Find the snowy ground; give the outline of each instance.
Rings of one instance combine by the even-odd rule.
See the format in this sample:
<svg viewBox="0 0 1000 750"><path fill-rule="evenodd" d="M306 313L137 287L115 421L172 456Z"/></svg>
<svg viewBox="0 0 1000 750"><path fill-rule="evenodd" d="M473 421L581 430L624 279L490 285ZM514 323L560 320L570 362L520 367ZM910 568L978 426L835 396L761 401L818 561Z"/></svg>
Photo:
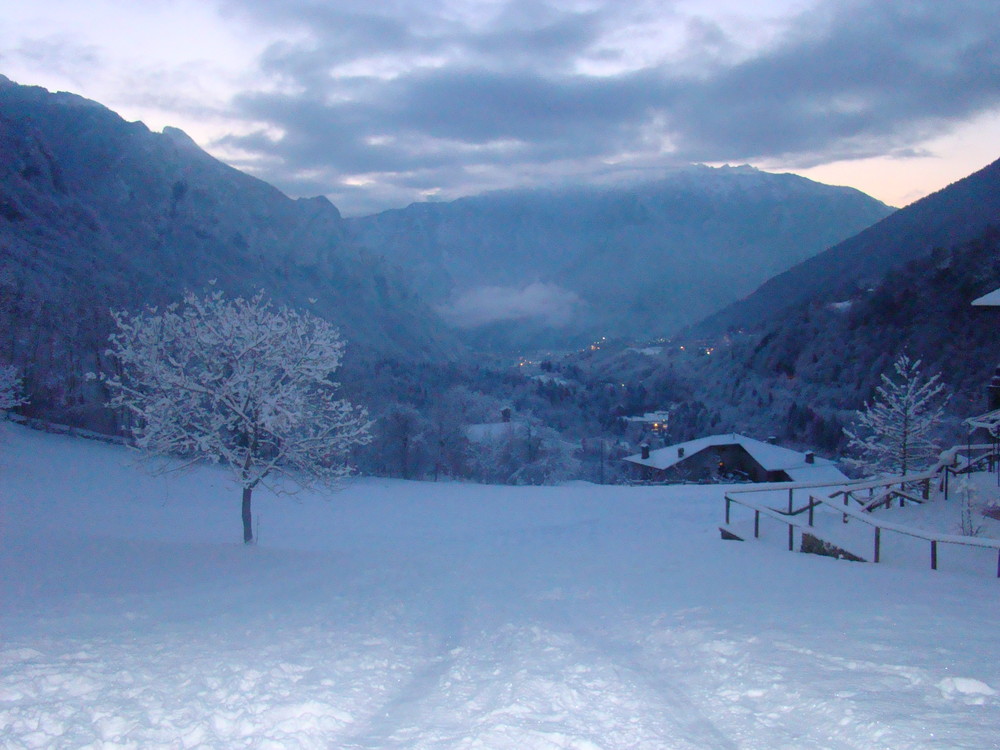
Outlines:
<svg viewBox="0 0 1000 750"><path fill-rule="evenodd" d="M718 539L722 505L719 488L619 488L584 485L527 489L365 480L336 495L259 496L261 546L239 545L238 492L214 469L154 480L137 471L124 449L1 426L0 438L0 743L3 747L506 748L525 750L626 748L993 748L1000 746L1000 582L988 575L851 563Z"/></svg>

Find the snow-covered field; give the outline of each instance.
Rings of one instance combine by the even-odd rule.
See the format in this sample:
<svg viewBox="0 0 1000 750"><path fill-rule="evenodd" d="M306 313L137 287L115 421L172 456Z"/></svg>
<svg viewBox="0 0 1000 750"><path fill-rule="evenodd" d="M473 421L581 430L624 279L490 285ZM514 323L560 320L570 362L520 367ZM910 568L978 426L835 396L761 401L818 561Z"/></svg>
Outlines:
<svg viewBox="0 0 1000 750"><path fill-rule="evenodd" d="M123 448L38 433L0 424L0 746L18 747L505 748L524 750L627 748L1000 748L1000 582L988 575L851 563L719 539L720 488L507 487L359 480L338 494L258 495L260 546L240 545L239 492L215 469L153 479L138 471Z"/></svg>

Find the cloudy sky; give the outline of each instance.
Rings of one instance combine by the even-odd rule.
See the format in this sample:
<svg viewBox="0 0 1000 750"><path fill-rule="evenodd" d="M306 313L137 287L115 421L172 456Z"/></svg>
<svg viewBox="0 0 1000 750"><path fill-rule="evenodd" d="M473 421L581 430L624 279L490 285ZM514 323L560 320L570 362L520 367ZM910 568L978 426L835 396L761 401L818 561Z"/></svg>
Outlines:
<svg viewBox="0 0 1000 750"><path fill-rule="evenodd" d="M902 206L1000 158L1000 16L996 0L618 0L89 0L1 0L0 71L17 82L83 94L157 130L168 124L183 128L214 156L268 180L293 196L325 194L348 215L509 187L654 178L673 165L692 162L750 164L772 171L792 171L821 181L855 186L893 205Z"/></svg>

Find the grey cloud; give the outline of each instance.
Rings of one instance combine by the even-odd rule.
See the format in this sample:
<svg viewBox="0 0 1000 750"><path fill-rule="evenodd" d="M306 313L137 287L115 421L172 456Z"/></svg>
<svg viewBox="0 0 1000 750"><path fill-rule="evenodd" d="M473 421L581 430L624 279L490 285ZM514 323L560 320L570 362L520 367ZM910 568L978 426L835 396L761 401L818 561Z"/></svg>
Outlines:
<svg viewBox="0 0 1000 750"><path fill-rule="evenodd" d="M627 144L633 136L628 132L652 105L656 82L644 73L613 78L550 80L530 73L498 74L487 71L447 70L414 75L373 88L367 100L325 104L285 94L257 94L243 96L236 101L242 112L255 119L266 119L282 127L286 135L276 142L261 133L225 139L227 144L253 151L269 151L291 162L311 166L335 166L350 172L404 171L463 163L493 164L521 160L549 160L606 153ZM495 148L479 148L502 141Z"/></svg>
<svg viewBox="0 0 1000 750"><path fill-rule="evenodd" d="M308 33L311 40L300 44L276 43L267 50L261 64L267 72L296 75L301 78L328 71L330 66L357 59L420 54L447 55L474 64L499 64L504 67L546 64L559 67L575 62L581 51L600 39L603 29L622 11L611 3L599 9L562 10L538 0L507 0L492 17L474 27L450 14L447 8L434 13L432 5L416 0L393 2L282 0L275 2L253 2L249 0L222 0L222 8L267 23Z"/></svg>
<svg viewBox="0 0 1000 750"><path fill-rule="evenodd" d="M463 40L455 39L470 53L483 59L504 61L507 66L534 65L544 62L558 66L576 59L582 51L599 41L607 21L606 14L590 11L569 14L557 12L538 3L523 1L509 4L494 26L481 34L468 36Z"/></svg>
<svg viewBox="0 0 1000 750"><path fill-rule="evenodd" d="M480 144L501 139L512 139L536 144L561 142L568 139L607 140L608 129L628 128L643 118L651 103L651 97L642 80L649 76L635 74L610 78L597 78L577 76L553 79L538 74L500 73L478 70L450 70L415 76L400 84L391 97L391 115L397 127L412 127L433 136Z"/></svg>
<svg viewBox="0 0 1000 750"><path fill-rule="evenodd" d="M452 304L439 308L442 317L455 327L469 329L496 322L511 321L535 321L551 327L557 327L568 323L579 308L581 301L578 295L557 285L537 282L523 288L492 286L476 288L463 294Z"/></svg>
<svg viewBox="0 0 1000 750"><path fill-rule="evenodd" d="M18 46L8 54L12 57L20 57L74 80L82 80L102 63L97 48L91 45L83 45L63 36L46 36L23 39Z"/></svg>
<svg viewBox="0 0 1000 750"><path fill-rule="evenodd" d="M916 142L947 130L958 120L1000 106L1000 17L992 2L968 0L895 3L826 1L790 21L784 35L766 48L727 64L739 44L711 23L690 19L683 63L602 76L575 73L575 62L602 56L601 35L614 30L616 5L606 4L579 11L513 1L491 19L472 25L417 10L418 4L319 3L291 0L268 4L229 3L275 22L311 28L308 42L274 44L261 60L262 69L285 83L269 93L246 92L232 102L237 115L281 129L280 139L258 134L226 139L227 144L278 162L260 175L288 189L303 182L300 174L329 175L326 192L350 214L359 193L341 180L352 175L368 175L376 192L403 196L411 184L448 193L459 184L473 191L508 186L529 175L555 177L570 164L599 170L614 162L633 169L681 161L742 161L777 158L803 166L839 159L903 152ZM389 78L332 75L343 61L371 59L393 55L401 67ZM435 65L406 64L414 54L436 57Z"/></svg>
<svg viewBox="0 0 1000 750"><path fill-rule="evenodd" d="M1000 32L1000 18L989 2L899 3L838 3L801 17L794 34L779 48L720 72L711 80L680 86L669 116L678 149L692 159L719 161L798 154L803 161L874 155L946 129L952 121L1000 104L1000 59L994 40Z"/></svg>

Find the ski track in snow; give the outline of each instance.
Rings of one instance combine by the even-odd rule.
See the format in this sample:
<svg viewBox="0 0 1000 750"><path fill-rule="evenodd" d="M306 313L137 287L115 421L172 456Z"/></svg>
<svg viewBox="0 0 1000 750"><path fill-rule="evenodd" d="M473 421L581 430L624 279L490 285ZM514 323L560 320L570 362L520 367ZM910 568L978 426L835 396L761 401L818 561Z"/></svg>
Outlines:
<svg viewBox="0 0 1000 750"><path fill-rule="evenodd" d="M1000 747L1000 666L997 659L998 583L990 578L863 566L719 540L715 525L721 506L717 488L629 489L585 486L516 489L364 480L329 500L259 497L265 521L262 547L246 549L229 541L238 524L238 495L209 469L181 479L152 479L136 471L116 448L45 436L6 426L0 440L0 566L0 746L7 748L398 748L491 750L985 748Z"/></svg>

